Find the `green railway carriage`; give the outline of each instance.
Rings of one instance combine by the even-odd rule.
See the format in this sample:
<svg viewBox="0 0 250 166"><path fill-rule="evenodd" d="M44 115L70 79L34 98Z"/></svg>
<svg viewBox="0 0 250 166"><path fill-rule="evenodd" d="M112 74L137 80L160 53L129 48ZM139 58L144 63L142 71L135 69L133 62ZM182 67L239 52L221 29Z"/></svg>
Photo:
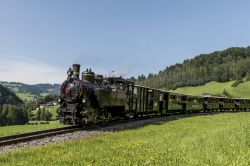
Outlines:
<svg viewBox="0 0 250 166"><path fill-rule="evenodd" d="M187 106L187 111L192 112L198 112L202 110L203 110L203 98L199 96L194 96L188 95L186 100Z"/></svg>
<svg viewBox="0 0 250 166"><path fill-rule="evenodd" d="M168 102L169 102L168 106L168 110L173 112L181 110L183 110L183 108L182 108L184 103L183 98L184 100L184 96L180 94L175 93L171 93L171 92L167 95L169 95L168 98Z"/></svg>
<svg viewBox="0 0 250 166"><path fill-rule="evenodd" d="M233 111L235 108L235 99L231 98L223 98L223 110Z"/></svg>
<svg viewBox="0 0 250 166"><path fill-rule="evenodd" d="M202 99L203 101L202 97L198 96L186 95L175 93L170 92L169 95L169 97L168 110L174 112L196 112L202 110L203 108Z"/></svg>
<svg viewBox="0 0 250 166"><path fill-rule="evenodd" d="M146 87L139 86L135 86L134 89L134 96L135 98L133 103L133 107L130 108L135 108L135 111L137 115L150 114L162 113L163 109L163 101L161 92L158 90Z"/></svg>
<svg viewBox="0 0 250 166"><path fill-rule="evenodd" d="M250 99L246 99L236 98L235 101L235 108L239 110L249 110L250 106Z"/></svg>
<svg viewBox="0 0 250 166"><path fill-rule="evenodd" d="M236 110L236 111L240 109L249 108L250 106L250 104L247 103L248 100L242 99L239 98L239 99L223 97L217 97L209 96L205 96L204 99L204 109L212 111L219 111L217 110L226 111L231 111Z"/></svg>
<svg viewBox="0 0 250 166"><path fill-rule="evenodd" d="M210 97L206 96L204 97L203 98L203 109L206 111L214 111L223 109L223 103L220 97L214 97L208 96Z"/></svg>

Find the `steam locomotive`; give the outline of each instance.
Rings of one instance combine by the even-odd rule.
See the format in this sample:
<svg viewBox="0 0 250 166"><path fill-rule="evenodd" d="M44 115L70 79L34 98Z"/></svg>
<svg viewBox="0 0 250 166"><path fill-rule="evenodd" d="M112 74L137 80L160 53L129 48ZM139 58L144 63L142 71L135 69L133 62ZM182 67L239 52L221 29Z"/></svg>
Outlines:
<svg viewBox="0 0 250 166"><path fill-rule="evenodd" d="M80 64L73 64L73 70L70 68L67 73L68 77L62 84L59 99L60 107L58 111L60 122L64 124L76 124L87 125L106 122L119 119L168 114L175 114L203 112L220 111L241 111L250 109L250 99L236 98L230 98L223 96L196 96L180 94L161 90L137 85L132 82L122 78L123 77L111 77L105 78L101 75L97 75L89 69L83 72L82 73L82 79L79 78L80 72Z"/></svg>
<svg viewBox="0 0 250 166"><path fill-rule="evenodd" d="M104 79L102 75L95 75L95 73L91 71L91 69L82 72L82 80L79 79L80 65L74 63L73 70L69 69L67 73L69 77L63 83L61 87L61 94L59 100L59 102L61 105L58 112L60 118L60 122L64 124L90 124L113 120L119 118L128 116L130 108L129 104L132 96L132 87L134 87L134 83L126 80L120 77L110 77Z"/></svg>

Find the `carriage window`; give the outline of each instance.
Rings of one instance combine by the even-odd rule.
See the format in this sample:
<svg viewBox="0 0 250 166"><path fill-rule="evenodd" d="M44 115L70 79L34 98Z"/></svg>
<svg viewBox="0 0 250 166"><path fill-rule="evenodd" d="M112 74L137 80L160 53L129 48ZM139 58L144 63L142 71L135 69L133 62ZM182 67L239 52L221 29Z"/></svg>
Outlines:
<svg viewBox="0 0 250 166"><path fill-rule="evenodd" d="M125 88L124 84L120 83L117 85L117 89L122 90L126 89Z"/></svg>
<svg viewBox="0 0 250 166"><path fill-rule="evenodd" d="M129 91L132 92L132 85L129 85Z"/></svg>
<svg viewBox="0 0 250 166"><path fill-rule="evenodd" d="M137 87L134 87L134 94L137 94Z"/></svg>

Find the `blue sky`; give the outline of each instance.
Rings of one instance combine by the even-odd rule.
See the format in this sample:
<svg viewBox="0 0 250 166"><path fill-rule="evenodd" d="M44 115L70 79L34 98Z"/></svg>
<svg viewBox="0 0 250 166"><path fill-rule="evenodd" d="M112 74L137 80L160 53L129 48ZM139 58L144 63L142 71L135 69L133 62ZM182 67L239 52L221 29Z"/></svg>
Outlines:
<svg viewBox="0 0 250 166"><path fill-rule="evenodd" d="M119 75L123 75L127 77L133 76L137 76L142 73L146 75L150 72L156 73L169 65L182 62L183 60L192 58L202 53L209 53L217 50L221 50L234 46L245 47L250 45L250 1L246 0L144 0L76 0L72 1L68 0L0 0L0 80L13 81L19 81L32 84L37 83L59 83L66 78L65 73L72 63L78 63L82 65L82 70L90 67L97 73L108 75L113 69Z"/></svg>

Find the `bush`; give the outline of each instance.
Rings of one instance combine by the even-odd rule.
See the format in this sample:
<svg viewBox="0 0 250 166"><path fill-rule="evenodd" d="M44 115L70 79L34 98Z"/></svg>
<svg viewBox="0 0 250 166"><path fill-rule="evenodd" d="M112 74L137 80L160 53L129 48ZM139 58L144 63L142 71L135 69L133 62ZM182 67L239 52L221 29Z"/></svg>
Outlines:
<svg viewBox="0 0 250 166"><path fill-rule="evenodd" d="M38 123L36 122L30 123L32 122L29 122L25 124L28 125L38 125Z"/></svg>
<svg viewBox="0 0 250 166"><path fill-rule="evenodd" d="M40 122L40 124L49 124L48 120L47 122Z"/></svg>
<svg viewBox="0 0 250 166"><path fill-rule="evenodd" d="M243 83L243 80L237 80L230 86L232 87L236 87L240 84Z"/></svg>
<svg viewBox="0 0 250 166"><path fill-rule="evenodd" d="M229 97L233 97L229 94L228 90L227 92L225 88L223 91L223 95Z"/></svg>

